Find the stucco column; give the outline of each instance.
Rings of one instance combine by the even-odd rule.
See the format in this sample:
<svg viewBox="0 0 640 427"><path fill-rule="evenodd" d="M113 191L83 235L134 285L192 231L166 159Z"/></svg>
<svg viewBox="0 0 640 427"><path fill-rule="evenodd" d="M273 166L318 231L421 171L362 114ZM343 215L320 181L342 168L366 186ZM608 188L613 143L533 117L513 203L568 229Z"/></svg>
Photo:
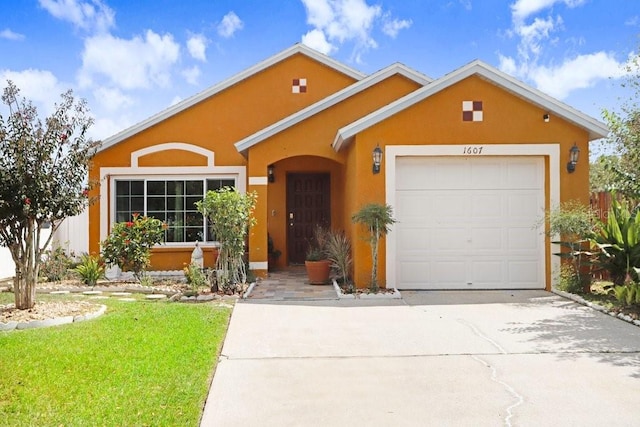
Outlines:
<svg viewBox="0 0 640 427"><path fill-rule="evenodd" d="M263 176L255 175L250 167L249 172L248 185L247 192L254 192L257 196L256 204L254 212L255 225L251 227L249 234L249 267L257 276L266 277L268 269L267 223L267 199L268 193L267 188L268 180L266 175ZM266 173L266 165L264 170Z"/></svg>

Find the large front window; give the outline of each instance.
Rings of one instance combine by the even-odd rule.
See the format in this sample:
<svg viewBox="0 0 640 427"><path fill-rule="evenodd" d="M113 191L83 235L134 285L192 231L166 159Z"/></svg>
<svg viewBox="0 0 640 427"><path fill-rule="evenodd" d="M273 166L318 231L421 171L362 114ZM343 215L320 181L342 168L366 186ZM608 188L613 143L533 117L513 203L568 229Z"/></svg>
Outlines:
<svg viewBox="0 0 640 427"><path fill-rule="evenodd" d="M235 187L235 179L222 178L218 179L119 179L115 180L115 222L130 221L134 213L156 218L166 223L165 242L193 242L197 240L203 242L214 241L206 221L196 208L195 203L203 198L206 191L216 190L225 187Z"/></svg>

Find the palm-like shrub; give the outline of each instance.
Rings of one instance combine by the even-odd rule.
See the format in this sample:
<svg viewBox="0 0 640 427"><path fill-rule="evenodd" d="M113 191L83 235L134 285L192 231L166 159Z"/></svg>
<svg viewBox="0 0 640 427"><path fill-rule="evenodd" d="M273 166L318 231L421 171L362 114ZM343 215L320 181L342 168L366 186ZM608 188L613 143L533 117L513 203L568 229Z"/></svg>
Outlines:
<svg viewBox="0 0 640 427"><path fill-rule="evenodd" d="M84 254L81 258L80 262L74 270L80 277L84 283L92 287L96 285L98 280L104 278L105 270L105 266L103 261L99 257L95 257L87 254Z"/></svg>
<svg viewBox="0 0 640 427"><path fill-rule="evenodd" d="M369 242L371 249L372 264L370 288L376 292L378 288L377 274L378 254L379 240L385 236L390 230L390 226L396 222L393 216L393 211L391 206L387 204L371 203L364 206L352 216L352 221L357 224L361 224L366 229L368 233L367 241Z"/></svg>
<svg viewBox="0 0 640 427"><path fill-rule="evenodd" d="M344 286L348 292L353 292L353 284L350 279L349 275L351 270L352 261L351 250L351 243L349 239L343 231L331 231L326 241L326 253L329 260L337 271L339 278L341 278Z"/></svg>
<svg viewBox="0 0 640 427"><path fill-rule="evenodd" d="M620 285L626 281L637 280L638 276L633 267L640 267L640 215L631 213L626 203L618 201L614 195L606 221L602 221L600 229L593 239L594 242L600 250L596 262L600 267L608 271L612 280L615 284Z"/></svg>

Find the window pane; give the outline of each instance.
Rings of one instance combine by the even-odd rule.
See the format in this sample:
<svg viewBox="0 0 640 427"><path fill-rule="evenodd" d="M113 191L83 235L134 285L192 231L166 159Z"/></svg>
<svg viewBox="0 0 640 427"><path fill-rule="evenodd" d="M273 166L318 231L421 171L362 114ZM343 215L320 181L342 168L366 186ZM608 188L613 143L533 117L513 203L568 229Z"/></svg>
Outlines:
<svg viewBox="0 0 640 427"><path fill-rule="evenodd" d="M131 210L132 212L136 212L141 214L144 213L144 197L131 197L130 206L131 206Z"/></svg>
<svg viewBox="0 0 640 427"><path fill-rule="evenodd" d="M135 181L131 181L130 188L130 194L132 195L143 196L144 194L144 181L142 180L137 180Z"/></svg>
<svg viewBox="0 0 640 427"><path fill-rule="evenodd" d="M130 193L130 189L129 191L130 186L130 182L128 181L117 180L116 183L116 194L119 196L129 195Z"/></svg>
<svg viewBox="0 0 640 427"><path fill-rule="evenodd" d="M147 215L149 217L155 218L161 221L166 222L166 213L164 212L148 212Z"/></svg>
<svg viewBox="0 0 640 427"><path fill-rule="evenodd" d="M170 195L183 195L184 193L184 187L185 185L184 181L167 181L167 194Z"/></svg>
<svg viewBox="0 0 640 427"><path fill-rule="evenodd" d="M200 213L196 212L186 212L185 219L185 225L193 227L196 226L200 227L200 229L202 229L203 223L203 217Z"/></svg>
<svg viewBox="0 0 640 427"><path fill-rule="evenodd" d="M195 203L202 200L202 195L198 197L187 197L186 200L186 209L194 211L198 211L197 210Z"/></svg>
<svg viewBox="0 0 640 427"><path fill-rule="evenodd" d="M148 181L147 184L147 194L148 196L157 195L165 195L165 182L163 181Z"/></svg>
<svg viewBox="0 0 640 427"><path fill-rule="evenodd" d="M152 211L163 211L166 209L165 206L165 201L164 197L149 197L147 201L147 210Z"/></svg>
<svg viewBox="0 0 640 427"><path fill-rule="evenodd" d="M187 181L186 184L186 194L191 195L199 195L201 198L203 195L203 184L202 180L197 180L199 181Z"/></svg>
<svg viewBox="0 0 640 427"><path fill-rule="evenodd" d="M130 201L129 197L124 197L118 196L116 200L116 211L129 211L130 209Z"/></svg>

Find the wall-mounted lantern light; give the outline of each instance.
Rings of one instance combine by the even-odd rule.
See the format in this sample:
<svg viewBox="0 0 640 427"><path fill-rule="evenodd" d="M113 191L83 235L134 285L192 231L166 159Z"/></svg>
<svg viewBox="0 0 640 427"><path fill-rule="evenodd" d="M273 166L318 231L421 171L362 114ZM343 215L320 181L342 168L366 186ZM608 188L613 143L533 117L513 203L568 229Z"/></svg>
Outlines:
<svg viewBox="0 0 640 427"><path fill-rule="evenodd" d="M570 159L568 163L567 164L567 170L569 173L573 173L575 171L577 163L579 158L580 150L574 142L574 144L570 150Z"/></svg>
<svg viewBox="0 0 640 427"><path fill-rule="evenodd" d="M550 121L550 115L548 113L544 113L546 114L543 114L543 119L545 123L551 122Z"/></svg>
<svg viewBox="0 0 640 427"><path fill-rule="evenodd" d="M378 144L374 149L372 154L373 156L373 174L376 174L380 172L380 169L383 153L382 149L381 149Z"/></svg>
<svg viewBox="0 0 640 427"><path fill-rule="evenodd" d="M274 169L275 169L274 165L269 165L267 168L267 173L268 181L269 183L273 183L275 182L275 178Z"/></svg>

